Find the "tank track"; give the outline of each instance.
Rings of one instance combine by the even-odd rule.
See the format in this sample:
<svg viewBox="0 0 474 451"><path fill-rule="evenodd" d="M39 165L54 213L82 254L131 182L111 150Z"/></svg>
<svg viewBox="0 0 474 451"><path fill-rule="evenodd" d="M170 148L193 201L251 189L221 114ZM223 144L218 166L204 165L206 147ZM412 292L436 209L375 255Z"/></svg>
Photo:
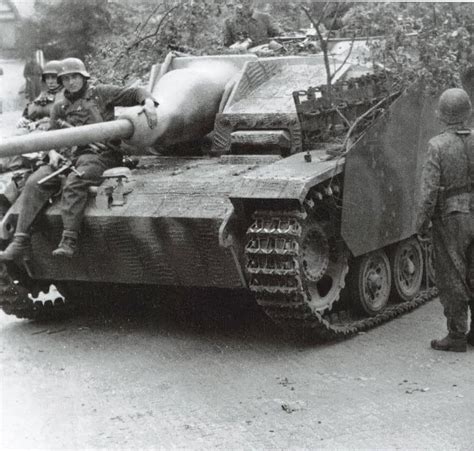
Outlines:
<svg viewBox="0 0 474 451"><path fill-rule="evenodd" d="M50 285L48 293L41 292L39 287L35 287L33 281L29 284L23 284L15 281L10 275L6 265L2 263L0 266L0 309L4 311L7 315L13 315L20 319L43 320L47 320L63 318L71 315L76 311L75 307L72 303L68 302L57 291L57 295ZM25 285L31 285L29 290Z"/></svg>
<svg viewBox="0 0 474 451"><path fill-rule="evenodd" d="M411 311L426 303L437 295L437 289L431 288L420 292L416 297L409 301L391 304L380 313L374 316L362 318L350 309L350 300L345 299L343 303L345 310L332 311L333 304L338 305L340 293L328 304L327 308L316 311L309 305L310 295L304 287L300 257L302 231L305 214L298 211L259 211L254 214L254 221L247 232L248 241L245 248L246 270L249 277L249 286L258 303L272 320L302 338L323 340L327 341L348 338L360 332L366 331Z"/></svg>

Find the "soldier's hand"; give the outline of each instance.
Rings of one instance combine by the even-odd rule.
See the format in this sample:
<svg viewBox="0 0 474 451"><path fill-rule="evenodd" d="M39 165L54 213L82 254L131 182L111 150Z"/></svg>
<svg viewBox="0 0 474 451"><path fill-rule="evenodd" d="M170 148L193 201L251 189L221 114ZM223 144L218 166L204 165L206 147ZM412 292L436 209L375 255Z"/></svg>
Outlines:
<svg viewBox="0 0 474 451"><path fill-rule="evenodd" d="M48 131L50 128L50 119L48 118L44 118L38 121L37 122L37 129L43 131Z"/></svg>
<svg viewBox="0 0 474 451"><path fill-rule="evenodd" d="M57 169L58 168L60 164L64 159L57 151L53 150L52 150L48 152L48 163L53 169Z"/></svg>
<svg viewBox="0 0 474 451"><path fill-rule="evenodd" d="M146 99L145 103L143 107L142 111L145 115L147 119L148 126L152 129L156 127L158 123L158 121L156 109L154 101L151 99Z"/></svg>
<svg viewBox="0 0 474 451"><path fill-rule="evenodd" d="M28 126L31 122L30 120L25 117L22 117L17 123L17 128L24 128L28 127Z"/></svg>

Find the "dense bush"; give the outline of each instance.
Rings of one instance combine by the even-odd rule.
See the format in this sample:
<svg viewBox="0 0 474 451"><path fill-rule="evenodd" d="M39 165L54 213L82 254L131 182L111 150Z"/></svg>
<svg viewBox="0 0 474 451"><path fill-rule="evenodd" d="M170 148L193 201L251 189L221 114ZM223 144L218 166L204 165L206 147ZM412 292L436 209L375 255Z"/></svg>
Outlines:
<svg viewBox="0 0 474 451"><path fill-rule="evenodd" d="M225 18L231 13L231 3L227 0L135 0L123 0L112 2L104 0L63 0L59 3L39 5L37 18L24 23L22 30L22 51L24 55L36 48L43 48L47 59L74 56L85 58L92 73L103 82L129 83L138 78L145 79L152 64L162 60L171 49L196 55L228 52L222 45L222 31ZM330 36L365 36L384 35L384 40L369 40L373 51L373 58L394 72L402 83L421 79L433 89L448 86L459 85L459 72L473 63L473 38L474 10L471 3L389 3L313 2L303 1L273 2L258 0L257 7L271 13L288 31L309 27L309 21L300 6L306 5L316 21L332 31ZM289 45L284 49L287 54L301 51L300 45Z"/></svg>

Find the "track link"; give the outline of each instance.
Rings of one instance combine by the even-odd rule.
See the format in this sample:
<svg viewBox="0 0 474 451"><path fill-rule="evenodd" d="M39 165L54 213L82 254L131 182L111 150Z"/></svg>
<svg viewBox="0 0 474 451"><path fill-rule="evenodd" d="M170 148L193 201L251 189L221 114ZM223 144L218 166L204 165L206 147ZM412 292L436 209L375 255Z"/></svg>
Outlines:
<svg viewBox="0 0 474 451"><path fill-rule="evenodd" d="M339 300L340 293L333 300L328 308L318 311L310 307L311 298L304 286L301 264L301 255L303 223L306 219L306 214L298 211L259 211L254 214L254 221L247 231L247 244L245 248L246 264L246 271L249 277L249 287L255 295L257 302L271 319L302 337L310 339L332 340L350 337L360 332L366 331L411 311L426 303L437 295L437 290L432 288L422 291L413 299L405 302L392 304L375 316L362 318L350 309L334 311L333 304Z"/></svg>
<svg viewBox="0 0 474 451"><path fill-rule="evenodd" d="M67 301L51 285L48 292L44 293L39 288L35 287L33 281L30 287L31 291L27 288L13 279L9 274L6 265L2 263L0 266L0 309L9 315L13 315L20 319L43 320L47 320L63 318L76 312L75 306Z"/></svg>

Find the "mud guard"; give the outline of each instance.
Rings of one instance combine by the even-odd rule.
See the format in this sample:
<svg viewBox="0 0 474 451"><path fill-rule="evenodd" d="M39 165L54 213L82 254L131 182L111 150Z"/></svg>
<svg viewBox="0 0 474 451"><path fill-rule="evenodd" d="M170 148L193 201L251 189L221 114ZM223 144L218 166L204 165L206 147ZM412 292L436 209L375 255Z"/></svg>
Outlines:
<svg viewBox="0 0 474 451"><path fill-rule="evenodd" d="M358 256L407 238L415 233L416 206L419 198L419 182L428 140L440 131L435 115L436 98L427 96L418 89L410 89L396 100L389 109L363 136L350 151L346 158L341 234L352 253Z"/></svg>
<svg viewBox="0 0 474 451"><path fill-rule="evenodd" d="M306 161L304 153L298 153L291 156L255 170L243 177L239 185L235 188L229 197L235 206L240 202L261 201L293 201L302 204L309 190L314 186L342 172L344 167L344 159L326 161L327 154L321 151L311 151L311 161Z"/></svg>

